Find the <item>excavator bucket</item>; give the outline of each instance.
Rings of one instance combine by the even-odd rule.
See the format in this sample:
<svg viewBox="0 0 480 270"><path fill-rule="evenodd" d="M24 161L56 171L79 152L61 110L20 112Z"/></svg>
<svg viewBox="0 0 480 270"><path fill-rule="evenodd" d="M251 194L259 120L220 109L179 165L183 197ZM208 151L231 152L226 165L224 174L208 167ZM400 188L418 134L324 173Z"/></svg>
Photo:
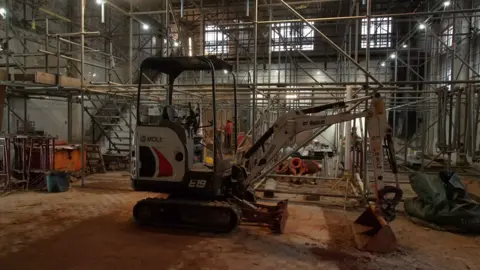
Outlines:
<svg viewBox="0 0 480 270"><path fill-rule="evenodd" d="M355 242L358 249L365 251L384 253L388 253L394 251L398 245L396 237L387 221L382 217L376 209L375 205L369 204L363 213L353 222L352 227Z"/></svg>

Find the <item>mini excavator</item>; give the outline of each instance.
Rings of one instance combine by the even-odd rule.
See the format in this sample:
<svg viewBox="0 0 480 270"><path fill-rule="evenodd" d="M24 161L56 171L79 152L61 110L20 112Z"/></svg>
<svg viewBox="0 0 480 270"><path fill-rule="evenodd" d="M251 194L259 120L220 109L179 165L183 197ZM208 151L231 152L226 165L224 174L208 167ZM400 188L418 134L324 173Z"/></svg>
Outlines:
<svg viewBox="0 0 480 270"><path fill-rule="evenodd" d="M169 194L167 198L149 198L141 200L134 206L133 215L138 224L154 225L162 227L184 228L219 233L227 233L236 229L241 222L267 226L275 233L283 233L288 216L288 200L283 200L274 205L257 204L253 185L257 183L266 166L275 160L282 148L292 141L298 133L308 130L316 129L366 116L374 169L376 202L368 205L367 209L354 223L363 240L356 243L358 247L365 250L386 251L396 244L395 235L386 233L389 224L395 217L395 208L402 196L402 192L398 187L386 186L383 181L383 169L384 155L382 141L386 142L391 164L395 160L392 155L391 130L388 126L384 103L379 95L361 98L361 100L371 99L370 107L365 111L357 113L343 112L331 115L317 115L327 110L347 108L347 102L337 102L305 109L290 111L279 118L239 160L232 161L223 158L219 139L214 131L213 167L193 163L193 137L198 131L200 119L198 111L190 110L190 114L183 123L174 117L173 102L174 81L184 71L196 71L201 70L210 72L212 84L212 110L216 112L216 103L215 70L227 70L233 78L234 112L234 144L237 148L237 110L235 77L231 65L215 57L150 57L143 61L140 68L140 73L166 74L168 78L166 105L163 109L161 121L154 125L141 122L140 111L142 82L139 83L137 101L137 124L134 140L134 164L132 172L132 185L135 191L149 191ZM212 121L213 128L218 125L215 112ZM385 235L382 240L376 239L376 235ZM297 141L297 145L309 143ZM245 164L252 169L247 172Z"/></svg>

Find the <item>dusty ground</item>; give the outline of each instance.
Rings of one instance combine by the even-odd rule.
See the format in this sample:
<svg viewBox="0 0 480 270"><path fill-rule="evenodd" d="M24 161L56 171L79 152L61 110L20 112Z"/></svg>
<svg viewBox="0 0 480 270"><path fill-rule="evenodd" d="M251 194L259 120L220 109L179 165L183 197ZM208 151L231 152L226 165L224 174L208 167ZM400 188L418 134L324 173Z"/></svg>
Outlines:
<svg viewBox="0 0 480 270"><path fill-rule="evenodd" d="M357 251L354 247L347 219L353 219L359 214L351 211L344 214L341 210L315 206L291 205L286 234L278 236L270 234L267 229L255 227L242 227L229 236L191 235L161 232L157 230L140 228L134 225L131 219L131 209L136 201L150 194L129 192L128 183L118 174L102 175L102 181L87 181L86 188L75 187L69 192L58 194L45 194L32 192L11 194L0 198L0 269L62 269L143 269L169 270L222 269L242 270L271 269L477 269L480 264L480 237L465 236L431 230L413 224L401 215L392 224L400 245L396 252L385 255Z"/></svg>

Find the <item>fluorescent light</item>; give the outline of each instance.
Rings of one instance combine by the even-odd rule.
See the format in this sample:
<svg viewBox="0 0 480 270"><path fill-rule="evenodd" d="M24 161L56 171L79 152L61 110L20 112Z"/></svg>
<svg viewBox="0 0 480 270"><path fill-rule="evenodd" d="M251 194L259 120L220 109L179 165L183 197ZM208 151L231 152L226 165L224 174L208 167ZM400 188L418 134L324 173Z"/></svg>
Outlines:
<svg viewBox="0 0 480 270"><path fill-rule="evenodd" d="M284 97L286 97L286 99L297 99L297 95L295 94L288 94Z"/></svg>
<svg viewBox="0 0 480 270"><path fill-rule="evenodd" d="M446 1L444 2L443 3L444 7L446 7L450 6L451 2L450 1Z"/></svg>
<svg viewBox="0 0 480 270"><path fill-rule="evenodd" d="M149 25L144 23L143 22L142 27L144 30L148 30L149 29Z"/></svg>
<svg viewBox="0 0 480 270"><path fill-rule="evenodd" d="M403 48L407 48L409 46L407 44L403 44L402 46Z"/></svg>
<svg viewBox="0 0 480 270"><path fill-rule="evenodd" d="M387 64L385 62L381 62L380 66L381 65L383 67Z"/></svg>
<svg viewBox="0 0 480 270"><path fill-rule="evenodd" d="M396 54L394 53L393 52L390 56L391 59L395 59L396 58Z"/></svg>
<svg viewBox="0 0 480 270"><path fill-rule="evenodd" d="M6 16L6 9L2 7L1 9L0 7L0 14L4 19Z"/></svg>
<svg viewBox="0 0 480 270"><path fill-rule="evenodd" d="M192 42L192 38L190 36L188 39L189 54L190 58L193 54Z"/></svg>
<svg viewBox="0 0 480 270"><path fill-rule="evenodd" d="M426 25L424 23L420 23L418 27L418 28L422 30L426 28Z"/></svg>
<svg viewBox="0 0 480 270"><path fill-rule="evenodd" d="M175 41L173 44L174 47L178 47L179 45L179 43Z"/></svg>

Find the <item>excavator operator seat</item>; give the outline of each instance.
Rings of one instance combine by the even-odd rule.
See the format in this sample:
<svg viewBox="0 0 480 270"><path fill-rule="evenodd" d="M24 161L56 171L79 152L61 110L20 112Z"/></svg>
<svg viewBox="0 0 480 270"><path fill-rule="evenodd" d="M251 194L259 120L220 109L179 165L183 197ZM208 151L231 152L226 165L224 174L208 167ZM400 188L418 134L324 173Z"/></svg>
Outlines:
<svg viewBox="0 0 480 270"><path fill-rule="evenodd" d="M170 105L168 105L164 107L162 111L162 117L165 121L166 120L173 122L177 122L178 120L178 114L174 107Z"/></svg>

